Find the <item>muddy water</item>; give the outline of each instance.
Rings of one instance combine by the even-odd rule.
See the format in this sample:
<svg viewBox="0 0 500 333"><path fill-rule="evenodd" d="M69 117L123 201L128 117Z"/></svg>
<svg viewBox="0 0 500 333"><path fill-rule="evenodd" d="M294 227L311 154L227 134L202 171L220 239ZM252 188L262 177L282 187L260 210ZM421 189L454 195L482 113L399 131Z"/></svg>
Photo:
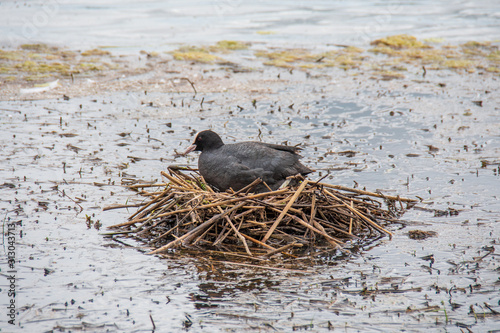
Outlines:
<svg viewBox="0 0 500 333"><path fill-rule="evenodd" d="M99 331L152 331L153 321L158 331L218 331L223 330L282 331L301 330L326 331L333 328L348 331L421 331L425 329L457 332L467 327L476 332L498 328L499 293L498 268L499 216L498 196L500 143L498 136L498 96L493 93L497 78L473 75L464 80L461 74L451 73L429 76L424 83L414 77L395 81L377 81L340 73L332 77L307 78L305 73L276 69L255 73L234 74L230 80L245 82L250 79L266 81L267 90L258 92L236 90L222 93L145 93L119 92L80 98L1 102L2 118L1 210L4 223L15 223L17 296L16 331L80 330ZM335 255L293 262L276 262L268 269L243 267L215 261L208 257L171 255L164 259L145 255L140 244L115 242L99 234L105 227L125 220L130 211L101 211L104 206L138 201L134 194L120 185L132 179L155 180L169 163L196 165L196 157L176 158L174 153L185 148L196 131L207 128L219 131L226 141L260 139L270 142L303 143L305 162L318 170L316 177L330 173L328 182L423 198L422 209L409 211L401 223L391 227L395 236L356 246L351 257ZM2 251L2 304L7 304L7 255ZM422 240L410 240L407 232L414 229L437 232L437 236ZM14 330L2 317L2 331ZM438 85L446 81L446 90Z"/></svg>

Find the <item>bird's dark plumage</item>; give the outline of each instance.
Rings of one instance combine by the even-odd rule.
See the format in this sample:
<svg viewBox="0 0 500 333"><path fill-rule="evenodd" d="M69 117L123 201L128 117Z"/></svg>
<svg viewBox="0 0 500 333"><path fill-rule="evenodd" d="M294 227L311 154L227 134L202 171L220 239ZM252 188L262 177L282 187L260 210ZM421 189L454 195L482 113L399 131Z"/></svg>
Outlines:
<svg viewBox="0 0 500 333"><path fill-rule="evenodd" d="M218 134L209 130L198 133L192 145L186 150L185 154L194 151L201 151L198 163L199 171L206 181L221 191L231 188L236 191L252 183L255 179L260 178L273 190L278 189L288 177L300 174L305 175L314 171L298 162L301 157L298 153L299 149L295 147L257 142L244 142L225 145ZM268 190L264 184L259 184L251 190L255 192L264 192Z"/></svg>

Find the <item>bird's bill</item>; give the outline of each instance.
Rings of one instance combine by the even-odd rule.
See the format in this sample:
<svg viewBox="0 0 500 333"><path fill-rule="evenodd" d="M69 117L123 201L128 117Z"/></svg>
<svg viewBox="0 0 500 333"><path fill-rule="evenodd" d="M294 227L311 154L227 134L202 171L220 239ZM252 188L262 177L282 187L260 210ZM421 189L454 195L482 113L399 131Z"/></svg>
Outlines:
<svg viewBox="0 0 500 333"><path fill-rule="evenodd" d="M196 144L191 144L193 145L189 146L183 154L184 155L186 155L191 152L195 150L196 148Z"/></svg>

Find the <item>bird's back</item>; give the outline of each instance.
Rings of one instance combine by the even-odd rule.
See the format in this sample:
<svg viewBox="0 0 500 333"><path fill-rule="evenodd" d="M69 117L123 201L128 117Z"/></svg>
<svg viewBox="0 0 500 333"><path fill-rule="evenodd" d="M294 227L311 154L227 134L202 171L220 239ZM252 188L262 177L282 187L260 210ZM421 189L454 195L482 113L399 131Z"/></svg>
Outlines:
<svg viewBox="0 0 500 333"><path fill-rule="evenodd" d="M298 153L298 148L294 147L256 142L241 142L243 143L228 144L213 150L203 151L199 159L199 168L206 181L214 185L221 190L225 190L232 187L235 191L247 185L257 178L264 180L272 189L276 189L284 182L287 177L293 176L299 174L305 175L313 171L302 164L298 161L301 157Z"/></svg>

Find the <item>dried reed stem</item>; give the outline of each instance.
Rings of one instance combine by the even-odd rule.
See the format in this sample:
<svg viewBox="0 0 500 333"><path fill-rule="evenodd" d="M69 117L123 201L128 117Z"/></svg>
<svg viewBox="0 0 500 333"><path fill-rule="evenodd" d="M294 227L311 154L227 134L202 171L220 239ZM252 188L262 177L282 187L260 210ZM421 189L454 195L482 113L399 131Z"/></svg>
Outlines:
<svg viewBox="0 0 500 333"><path fill-rule="evenodd" d="M136 184L127 187L136 190L141 188L164 187L164 191L152 192L142 191L138 194L147 197L147 202L137 205L138 210L130 216L128 221L110 226L118 230L108 233L112 237L133 237L146 243L155 248L148 254L159 254L175 247L196 245L199 249L231 255L236 258L259 258L263 260L277 254L293 258L297 258L293 253L295 249L305 246L307 250L317 254L336 249L348 252L346 242L353 239L361 240L365 238L377 237L381 234L393 235L384 226L397 220L398 214L404 212L403 201L409 206L416 200L311 181L304 179L298 187L286 187L263 193L250 193L255 186L262 184L262 180L258 179L239 191L216 192L192 169L185 169L192 174L185 174L182 167L172 166L160 174L169 182L154 184ZM384 199L388 206L385 210L380 199ZM127 208L132 205L106 208ZM214 248L223 251L213 251Z"/></svg>

